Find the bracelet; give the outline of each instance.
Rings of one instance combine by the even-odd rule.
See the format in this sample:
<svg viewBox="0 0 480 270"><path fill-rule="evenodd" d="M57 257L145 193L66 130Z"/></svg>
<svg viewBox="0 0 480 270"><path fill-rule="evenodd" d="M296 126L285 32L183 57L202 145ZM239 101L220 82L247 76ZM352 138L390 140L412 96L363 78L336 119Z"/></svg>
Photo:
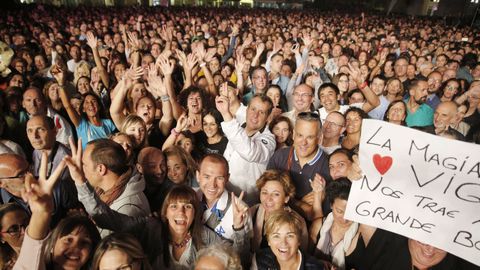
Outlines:
<svg viewBox="0 0 480 270"><path fill-rule="evenodd" d="M235 225L232 225L232 229L235 231L240 231L244 229L245 225L243 224L241 227L236 229L234 226Z"/></svg>
<svg viewBox="0 0 480 270"><path fill-rule="evenodd" d="M166 102L170 100L170 99L169 95L164 95L160 96L160 98L162 102Z"/></svg>
<svg viewBox="0 0 480 270"><path fill-rule="evenodd" d="M368 82L366 81L358 87L360 91L361 90L362 90L368 86Z"/></svg>
<svg viewBox="0 0 480 270"><path fill-rule="evenodd" d="M178 137L180 133L175 130L175 129L174 127L171 131L171 134L175 136L176 137Z"/></svg>

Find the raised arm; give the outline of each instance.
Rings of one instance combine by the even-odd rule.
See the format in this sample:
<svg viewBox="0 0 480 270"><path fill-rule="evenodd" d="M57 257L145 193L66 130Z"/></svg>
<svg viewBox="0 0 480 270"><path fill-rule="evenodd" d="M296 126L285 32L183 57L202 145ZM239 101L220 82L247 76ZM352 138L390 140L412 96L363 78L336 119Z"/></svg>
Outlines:
<svg viewBox="0 0 480 270"><path fill-rule="evenodd" d="M243 71L245 67L245 57L242 55L237 55L237 58L235 62L235 70L237 78L237 88L239 91L240 95L243 95L244 89L244 82Z"/></svg>
<svg viewBox="0 0 480 270"><path fill-rule="evenodd" d="M64 88L65 78L64 79L65 74L64 71L63 71L59 69L59 72L53 72L52 75L54 76L57 81L59 85L59 95L64 108L66 109L67 113L73 124L77 127L80 125L81 117L77 112L71 105L69 101L69 99L66 92Z"/></svg>
<svg viewBox="0 0 480 270"><path fill-rule="evenodd" d="M54 208L53 190L56 183L60 177L65 166L64 160L55 169L47 180L48 155L44 151L42 155L39 173L39 179L35 180L32 174L28 173L25 178L25 184L22 192L22 199L29 204L32 213L19 256L13 268L14 269L37 269L41 270L45 269L44 250L49 229L51 218Z"/></svg>
<svg viewBox="0 0 480 270"><path fill-rule="evenodd" d="M156 66L152 64L153 72L149 72L148 81L149 85L148 90L156 97L161 99L162 105L162 117L159 123L159 127L163 135L167 136L170 131L172 123L173 123L172 108L170 100L171 99L167 90L168 86L166 85L171 85L171 81L167 81L167 77L167 76L162 80L157 71ZM168 77L171 79L171 74L173 71L173 67L167 58L160 55L157 60L157 63L160 62L160 66L163 74L169 74Z"/></svg>
<svg viewBox="0 0 480 270"><path fill-rule="evenodd" d="M70 143L72 156L66 156L64 159L69 170L72 180L74 181L77 188L79 201L83 204L88 214L92 216L97 226L114 231L129 231L138 226L146 223L147 219L146 217L132 217L116 212L103 202L100 199L95 192L92 186L89 185L84 175L82 168L82 154L81 139L79 139L76 145L71 138Z"/></svg>
<svg viewBox="0 0 480 270"><path fill-rule="evenodd" d="M110 108L110 114L113 121L117 128L120 129L121 126L125 117L123 110L124 110L124 101L127 94L128 88L133 85L134 81L138 79L142 76L143 72L143 68L139 67L133 68L133 66L128 70L126 71L122 79L117 85L114 90L114 94Z"/></svg>
<svg viewBox="0 0 480 270"><path fill-rule="evenodd" d="M105 87L108 89L109 85L109 79L107 71L103 65L102 64L99 53L97 45L97 39L93 34L91 31L87 32L86 38L88 46L92 49L93 54L98 73Z"/></svg>
<svg viewBox="0 0 480 270"><path fill-rule="evenodd" d="M362 75L359 69L354 67L353 66L349 64L349 73L353 80L356 82L358 89L362 92L366 99L366 103L364 103L362 109L367 113L375 108L380 105L380 101L378 97L371 89L368 85L368 83L364 77Z"/></svg>

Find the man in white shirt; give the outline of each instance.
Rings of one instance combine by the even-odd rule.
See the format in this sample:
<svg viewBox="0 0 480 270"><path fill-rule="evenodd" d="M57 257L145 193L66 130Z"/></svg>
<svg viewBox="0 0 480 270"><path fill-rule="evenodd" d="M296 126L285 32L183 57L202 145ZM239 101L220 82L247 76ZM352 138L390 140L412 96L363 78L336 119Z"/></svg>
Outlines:
<svg viewBox="0 0 480 270"><path fill-rule="evenodd" d="M231 178L227 186L227 188L239 195L242 190L245 192L245 200L250 206L259 201L258 192L255 184L257 179L266 169L269 159L273 154L276 146L275 137L266 127L267 119L271 112L273 105L271 100L266 95L260 94L253 97L247 108L246 119L246 123L242 125L232 114L229 109L229 102L227 97L223 96L217 96L216 101L217 110L222 114L224 120L221 124L223 132L229 141L223 156L229 161Z"/></svg>

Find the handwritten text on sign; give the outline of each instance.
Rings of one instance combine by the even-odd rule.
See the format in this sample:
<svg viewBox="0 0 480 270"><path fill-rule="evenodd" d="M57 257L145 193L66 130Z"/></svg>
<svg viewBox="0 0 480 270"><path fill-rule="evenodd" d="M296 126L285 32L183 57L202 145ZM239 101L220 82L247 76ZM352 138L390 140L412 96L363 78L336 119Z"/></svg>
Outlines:
<svg viewBox="0 0 480 270"><path fill-rule="evenodd" d="M360 164L364 174L363 178L353 184L346 213L348 219L394 232L440 248L480 266L480 146L444 138L377 120L363 120L360 150Z"/></svg>

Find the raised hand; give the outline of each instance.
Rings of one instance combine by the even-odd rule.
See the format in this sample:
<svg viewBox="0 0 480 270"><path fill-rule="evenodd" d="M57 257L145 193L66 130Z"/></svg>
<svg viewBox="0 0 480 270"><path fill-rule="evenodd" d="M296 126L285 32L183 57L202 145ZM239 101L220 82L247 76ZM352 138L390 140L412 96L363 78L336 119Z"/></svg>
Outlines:
<svg viewBox="0 0 480 270"><path fill-rule="evenodd" d="M183 113L178 119L176 125L176 127L174 128L177 133L179 133L187 129L188 127L188 118L186 114L187 113Z"/></svg>
<svg viewBox="0 0 480 270"><path fill-rule="evenodd" d="M282 45L280 43L278 39L276 42L275 40L272 51L272 55L275 55L277 53L282 49Z"/></svg>
<svg viewBox="0 0 480 270"><path fill-rule="evenodd" d="M162 55L161 55L157 58L156 62L156 66L158 66L163 74L165 76L170 75L173 73L174 67L173 63L170 62L168 58Z"/></svg>
<svg viewBox="0 0 480 270"><path fill-rule="evenodd" d="M229 102L228 97L222 95L216 97L215 100L216 107L217 109L222 115L230 113L229 110ZM226 83L225 84L226 86Z"/></svg>
<svg viewBox="0 0 480 270"><path fill-rule="evenodd" d="M151 63L149 67L148 66L149 74L147 78L149 87L147 88L154 96L159 97L166 95L168 95L167 90L165 86L164 81L158 74L158 72L155 64Z"/></svg>
<svg viewBox="0 0 480 270"><path fill-rule="evenodd" d="M209 49L208 49L204 57L204 61L208 63L208 62L212 61L213 58L216 53L216 49L215 48L211 48Z"/></svg>
<svg viewBox="0 0 480 270"><path fill-rule="evenodd" d="M235 61L235 69L237 72L238 73L242 73L245 67L245 58L242 54L238 54L240 55L237 55L237 59Z"/></svg>
<svg viewBox="0 0 480 270"><path fill-rule="evenodd" d="M256 49L256 53L257 55L261 55L265 49L265 45L262 41L262 43L257 44Z"/></svg>
<svg viewBox="0 0 480 270"><path fill-rule="evenodd" d="M185 64L184 68L188 68L189 70L193 70L193 69L198 62L199 61L195 54L190 53L187 57L186 60L186 66Z"/></svg>
<svg viewBox="0 0 480 270"><path fill-rule="evenodd" d="M56 80L59 85L64 85L65 79L65 75L63 71L59 65L55 64L51 69L51 73Z"/></svg>
<svg viewBox="0 0 480 270"><path fill-rule="evenodd" d="M312 189L314 193L324 193L325 189L326 182L324 178L322 176L317 173L316 173L313 180L310 181L310 184Z"/></svg>
<svg viewBox="0 0 480 270"><path fill-rule="evenodd" d="M69 138L69 143L71 151L71 156L67 156L63 159L68 167L70 174L71 177L77 185L81 185L85 183L86 181L83 171L82 166L82 142L80 137L78 140L76 145L72 137Z"/></svg>
<svg viewBox="0 0 480 270"><path fill-rule="evenodd" d="M86 37L87 43L90 48L92 48L92 50L97 48L98 44L98 40L97 39L91 31L89 31L88 33L87 31Z"/></svg>
<svg viewBox="0 0 480 270"><path fill-rule="evenodd" d="M131 32L127 32L128 40L129 45L130 43L130 48L134 51L141 49L141 45L140 41L136 35L135 35Z"/></svg>
<svg viewBox="0 0 480 270"><path fill-rule="evenodd" d="M244 226L245 220L247 217L248 206L245 205L242 200L244 196L244 191L242 191L239 197L236 197L234 193L232 191L231 195L233 200L232 202L233 212L233 228L236 229L240 229Z"/></svg>
<svg viewBox="0 0 480 270"><path fill-rule="evenodd" d="M361 171L358 155L355 155L352 157L353 161L352 165L350 167L347 172L347 177L349 180L354 181L361 179L363 174L362 169Z"/></svg>
<svg viewBox="0 0 480 270"><path fill-rule="evenodd" d="M143 67L139 66L140 67L133 67L133 65L127 70L126 70L122 79L124 80L125 86L127 88L129 88L134 82L140 78L141 78L144 73Z"/></svg>
<svg viewBox="0 0 480 270"><path fill-rule="evenodd" d="M302 38L304 45L307 46L305 47L309 49L313 42L313 40L309 34L307 34Z"/></svg>
<svg viewBox="0 0 480 270"><path fill-rule="evenodd" d="M296 54L300 54L300 46L297 42L294 46L293 44L292 51L295 55Z"/></svg>
<svg viewBox="0 0 480 270"><path fill-rule="evenodd" d="M29 204L32 213L52 213L54 209L53 200L53 190L56 183L60 177L65 166L65 161L61 161L49 177L47 179L48 155L46 152L42 152L42 155L39 172L39 177L36 181L32 174L28 173L25 178L25 184L24 189L21 193L22 195L22 199Z"/></svg>
<svg viewBox="0 0 480 270"><path fill-rule="evenodd" d="M348 66L348 72L351 77L356 83L358 87L364 83L366 79L362 73L361 73L360 69L353 66L349 63Z"/></svg>

